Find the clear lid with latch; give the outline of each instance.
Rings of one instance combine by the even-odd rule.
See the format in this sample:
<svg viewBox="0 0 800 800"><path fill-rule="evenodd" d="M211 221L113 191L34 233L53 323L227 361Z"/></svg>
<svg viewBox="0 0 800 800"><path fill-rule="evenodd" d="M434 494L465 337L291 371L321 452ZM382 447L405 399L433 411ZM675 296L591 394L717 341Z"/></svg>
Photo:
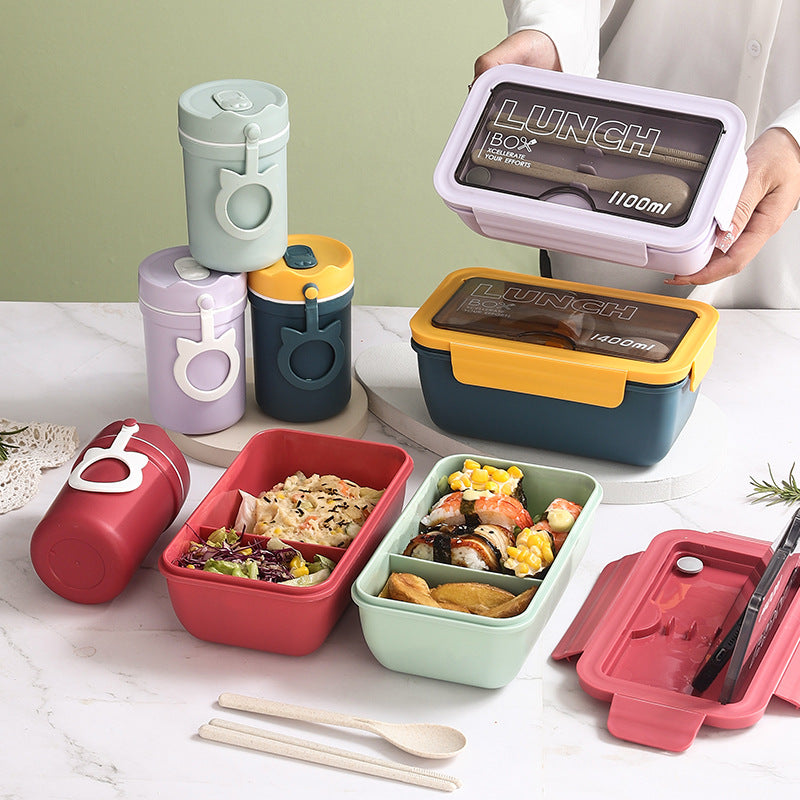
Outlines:
<svg viewBox="0 0 800 800"><path fill-rule="evenodd" d="M561 287L532 279L511 280L482 275L465 279L430 319L435 328L465 334L481 335L518 344L537 344L599 355L612 356L650 363L660 363L669 359L698 317L693 309L657 304L638 299L624 298L593 291Z"/></svg>
<svg viewBox="0 0 800 800"><path fill-rule="evenodd" d="M497 193L559 203L618 217L641 220L669 227L681 226L687 219L725 126L720 119L568 92L504 81L493 87L457 165L454 177L456 183Z"/></svg>

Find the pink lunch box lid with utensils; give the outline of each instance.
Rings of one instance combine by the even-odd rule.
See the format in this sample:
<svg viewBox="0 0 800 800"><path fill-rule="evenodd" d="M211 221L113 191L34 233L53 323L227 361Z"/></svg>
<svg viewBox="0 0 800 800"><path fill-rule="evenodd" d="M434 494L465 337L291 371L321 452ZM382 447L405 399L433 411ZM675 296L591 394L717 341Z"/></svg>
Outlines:
<svg viewBox="0 0 800 800"><path fill-rule="evenodd" d="M590 696L610 702L607 729L620 739L675 752L688 749L703 724L725 729L750 727L762 717L773 695L800 707L800 659L796 650L800 641L800 568L797 554L790 554L776 566L771 543L720 532L707 533L690 530L671 530L656 536L645 551L625 557L605 567L579 612L553 652L553 660L576 660L579 683ZM720 663L700 681L712 660Z"/></svg>

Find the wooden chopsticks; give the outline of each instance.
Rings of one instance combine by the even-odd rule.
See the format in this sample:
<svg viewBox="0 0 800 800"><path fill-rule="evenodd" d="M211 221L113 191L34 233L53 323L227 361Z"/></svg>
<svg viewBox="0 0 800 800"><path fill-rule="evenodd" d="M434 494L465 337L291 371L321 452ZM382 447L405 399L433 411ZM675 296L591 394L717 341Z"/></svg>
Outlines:
<svg viewBox="0 0 800 800"><path fill-rule="evenodd" d="M452 791L461 786L460 780L448 775L329 746L306 739L301 739L231 721L215 718L199 728L198 734L205 739L300 760L444 791Z"/></svg>

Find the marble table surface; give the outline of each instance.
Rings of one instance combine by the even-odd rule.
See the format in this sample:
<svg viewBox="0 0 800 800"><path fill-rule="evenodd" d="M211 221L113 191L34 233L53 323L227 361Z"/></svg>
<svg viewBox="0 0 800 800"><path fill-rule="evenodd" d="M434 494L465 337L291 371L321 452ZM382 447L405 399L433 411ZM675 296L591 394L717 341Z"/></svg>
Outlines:
<svg viewBox="0 0 800 800"><path fill-rule="evenodd" d="M198 727L217 715L252 723L240 712L226 712L214 703L220 692L230 691L394 721L431 720L457 726L468 736L467 750L443 763L406 756L370 734L266 719L253 723L352 750L454 774L464 783L454 796L472 799L510 795L553 798L668 798L705 791L728 799L786 795L800 784L800 709L773 697L757 724L737 731L702 727L690 749L678 755L615 739L606 728L608 705L585 694L578 683L574 666L549 658L606 563L644 549L657 533L677 528L727 532L772 541L787 524L792 509L749 502L750 476L764 477L769 465L784 478L800 452L798 419L800 311L722 311L715 360L701 390L721 409L729 430L727 454L717 479L690 496L662 503L599 506L586 555L517 678L504 689L486 690L397 673L380 666L363 641L356 608L351 605L320 650L301 659L202 642L186 632L175 617L157 563L158 555L219 476L222 469L190 459L191 492L175 523L161 536L124 592L112 602L94 607L75 604L56 596L40 582L31 566L28 547L32 531L67 478L69 465L44 472L37 495L23 507L0 517L0 694L4 734L0 757L0 797L21 799L208 798L247 796L397 798L435 796L435 791L206 742L197 736ZM0 303L0 417L75 426L83 447L106 423L131 416L149 422L141 316L135 304ZM408 340L411 308L353 308L353 357L375 344ZM415 461L407 498L438 459L371 417L364 438L403 445Z"/></svg>

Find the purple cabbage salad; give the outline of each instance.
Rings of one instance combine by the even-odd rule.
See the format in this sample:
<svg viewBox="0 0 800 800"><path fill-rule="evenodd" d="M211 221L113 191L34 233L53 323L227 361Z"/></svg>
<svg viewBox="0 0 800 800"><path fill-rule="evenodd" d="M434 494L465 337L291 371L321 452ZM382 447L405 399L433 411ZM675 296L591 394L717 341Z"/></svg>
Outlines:
<svg viewBox="0 0 800 800"><path fill-rule="evenodd" d="M306 561L298 550L277 538L242 540L242 535L233 529L219 528L211 533L205 541L191 541L186 553L176 560L176 565L188 568L287 585L307 586L319 583L327 579L334 567L335 562L317 553L312 561Z"/></svg>

